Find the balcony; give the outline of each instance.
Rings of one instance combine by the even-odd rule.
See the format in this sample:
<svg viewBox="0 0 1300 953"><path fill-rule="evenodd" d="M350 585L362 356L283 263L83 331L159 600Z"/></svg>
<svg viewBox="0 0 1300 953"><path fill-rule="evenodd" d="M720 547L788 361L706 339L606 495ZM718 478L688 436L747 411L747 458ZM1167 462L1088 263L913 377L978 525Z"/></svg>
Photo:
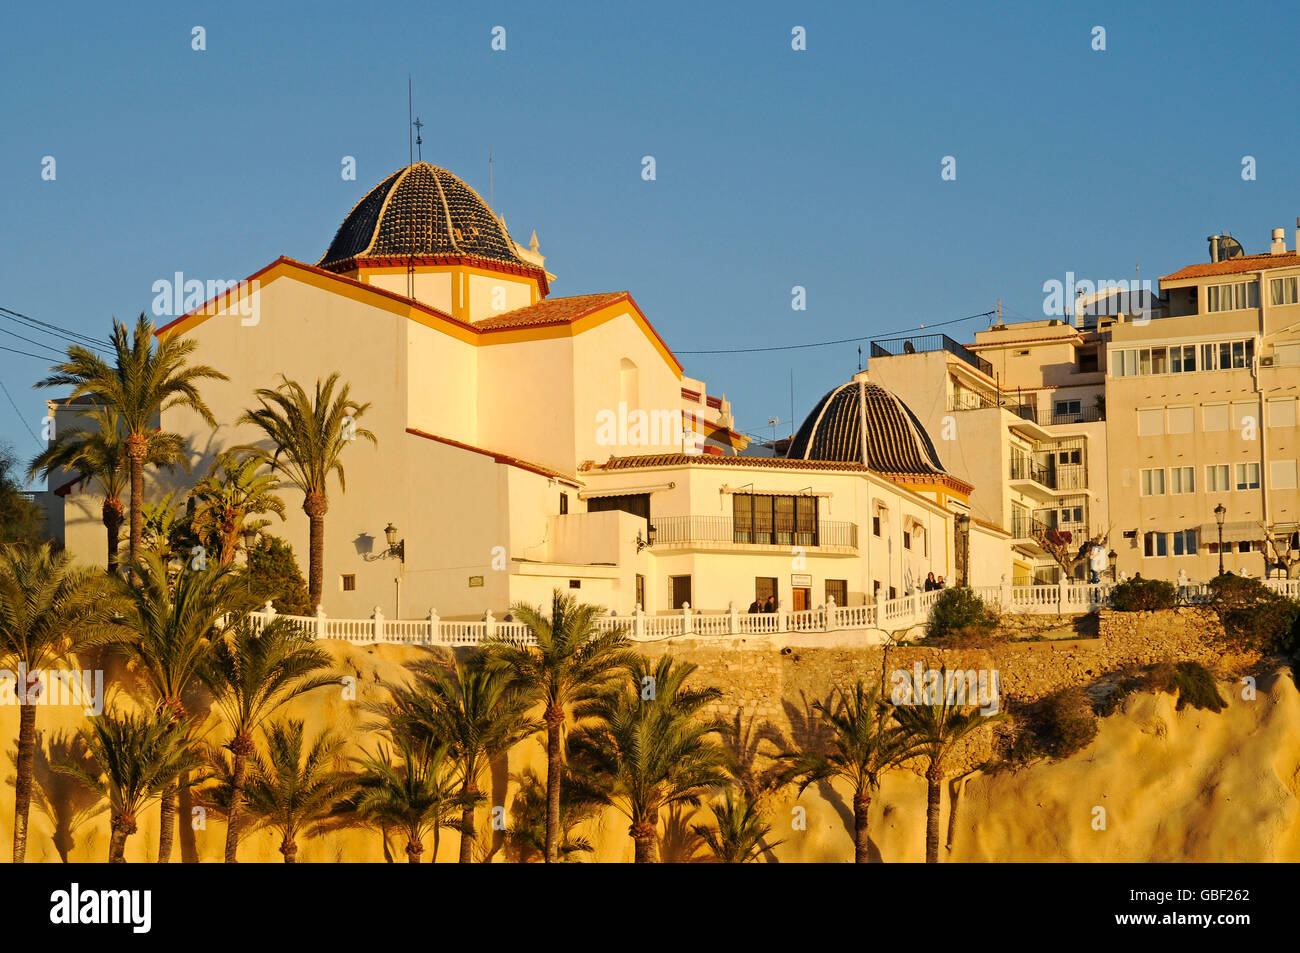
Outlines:
<svg viewBox="0 0 1300 953"><path fill-rule="evenodd" d="M1058 488L1055 468L1036 463L1025 457L1013 456L1010 463L1009 478L1011 482L1032 483L1050 490L1054 490Z"/></svg>
<svg viewBox="0 0 1300 953"><path fill-rule="evenodd" d="M952 354L990 378L993 378L993 368L989 362L979 357L968 348L944 334L938 334L888 339L873 340L870 345L870 356L874 358L918 353L942 351Z"/></svg>
<svg viewBox="0 0 1300 953"><path fill-rule="evenodd" d="M1021 545L1028 544L1037 554L1044 555L1049 554L1043 544L1045 536L1050 530L1048 526L1025 511L1018 509L1012 509L1011 529L1014 542Z"/></svg>
<svg viewBox="0 0 1300 953"><path fill-rule="evenodd" d="M778 519L775 526L738 526L731 516L687 516L652 517L649 538L650 545L658 550L671 549L752 547L761 546L787 548L797 546L827 552L857 554L857 524L845 521L821 521L809 526L797 526Z"/></svg>
<svg viewBox="0 0 1300 953"><path fill-rule="evenodd" d="M1022 402L1020 398L1009 394L997 399L967 391L950 398L948 405L950 411L980 410L999 406L1009 411L1022 419L1038 422L1037 405Z"/></svg>
<svg viewBox="0 0 1300 953"><path fill-rule="evenodd" d="M1052 425L1098 422L1106 420L1104 409L1099 408L1095 407L1082 408L1079 412L1069 413L1052 413L1050 421Z"/></svg>

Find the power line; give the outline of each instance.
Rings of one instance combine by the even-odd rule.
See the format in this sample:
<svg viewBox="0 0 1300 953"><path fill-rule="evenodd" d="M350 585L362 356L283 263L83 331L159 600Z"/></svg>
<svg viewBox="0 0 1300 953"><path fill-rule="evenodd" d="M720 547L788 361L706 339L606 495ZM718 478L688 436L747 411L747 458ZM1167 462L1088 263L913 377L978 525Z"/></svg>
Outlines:
<svg viewBox="0 0 1300 953"><path fill-rule="evenodd" d="M11 406L27 431L37 445L43 448L44 446L28 425L26 419L21 412L4 382L0 380L0 387L8 399Z"/></svg>
<svg viewBox="0 0 1300 953"><path fill-rule="evenodd" d="M21 322L40 332L65 339L84 346L107 347L111 346L111 342L65 328L55 324L37 319L18 311L0 306L0 316L8 320Z"/></svg>
<svg viewBox="0 0 1300 953"><path fill-rule="evenodd" d="M0 328L0 333L8 334L25 342L50 351L52 352L52 348L42 342L25 337L5 328ZM56 357L52 360L62 360L62 357Z"/></svg>
<svg viewBox="0 0 1300 953"><path fill-rule="evenodd" d="M673 353L687 355L702 355L782 351L836 345L874 339L945 326L992 315L994 310L984 312L942 322L906 329L830 341L769 347L721 349L713 350L675 350Z"/></svg>
<svg viewBox="0 0 1300 953"><path fill-rule="evenodd" d="M62 360L62 357L54 358L4 346L0 346L0 350L6 351L37 359L45 362Z"/></svg>

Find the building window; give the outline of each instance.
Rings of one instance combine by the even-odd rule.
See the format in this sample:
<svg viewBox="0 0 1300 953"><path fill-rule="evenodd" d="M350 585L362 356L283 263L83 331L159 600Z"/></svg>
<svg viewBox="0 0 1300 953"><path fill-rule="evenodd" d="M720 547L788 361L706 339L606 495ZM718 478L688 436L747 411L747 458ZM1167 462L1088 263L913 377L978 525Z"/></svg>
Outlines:
<svg viewBox="0 0 1300 953"><path fill-rule="evenodd" d="M680 609L692 601L692 577L688 575L670 577L670 590L672 597L672 609Z"/></svg>
<svg viewBox="0 0 1300 953"><path fill-rule="evenodd" d="M1297 460L1290 460L1270 461L1270 486L1274 489L1297 490Z"/></svg>
<svg viewBox="0 0 1300 953"><path fill-rule="evenodd" d="M791 544L818 546L817 496L783 496L737 493L733 495L734 542L784 545Z"/></svg>
<svg viewBox="0 0 1300 953"><path fill-rule="evenodd" d="M1057 452L1057 461L1059 465L1079 465L1081 462L1081 449L1072 449L1070 450L1062 450Z"/></svg>
<svg viewBox="0 0 1300 953"><path fill-rule="evenodd" d="M1225 464L1218 465L1207 465L1206 470L1207 492L1225 492L1231 489L1229 469L1229 465Z"/></svg>
<svg viewBox="0 0 1300 953"><path fill-rule="evenodd" d="M354 574L344 574L340 576L341 590L344 591L355 591L356 587L356 578Z"/></svg>
<svg viewBox="0 0 1300 953"><path fill-rule="evenodd" d="M1171 372L1175 373L1192 372L1196 371L1196 345L1186 345L1184 346L1174 346L1169 348Z"/></svg>
<svg viewBox="0 0 1300 953"><path fill-rule="evenodd" d="M567 515L569 511L569 500L567 492L563 492L560 494L559 507L559 511L560 515Z"/></svg>
<svg viewBox="0 0 1300 953"><path fill-rule="evenodd" d="M1160 435L1164 433L1164 408L1138 409L1138 436Z"/></svg>
<svg viewBox="0 0 1300 953"><path fill-rule="evenodd" d="M881 517L878 512L872 516L872 530L873 536L880 537L881 535Z"/></svg>
<svg viewBox="0 0 1300 953"><path fill-rule="evenodd" d="M641 574L636 574L635 579L635 601L636 605L644 609L646 604L645 597L645 577Z"/></svg>
<svg viewBox="0 0 1300 953"><path fill-rule="evenodd" d="M1270 304L1274 306L1297 303L1298 280L1296 277L1270 279Z"/></svg>
<svg viewBox="0 0 1300 953"><path fill-rule="evenodd" d="M1168 555L1168 538L1166 533L1149 532L1145 534L1144 539L1145 543L1144 554L1147 557L1162 557Z"/></svg>
<svg viewBox="0 0 1300 953"><path fill-rule="evenodd" d="M1078 373L1087 373L1096 372L1099 368L1099 354L1096 348L1078 351L1077 368Z"/></svg>
<svg viewBox="0 0 1300 953"><path fill-rule="evenodd" d="M1231 406L1223 402L1222 404L1209 404L1203 405L1203 430L1207 432L1226 431L1229 427L1231 419Z"/></svg>
<svg viewBox="0 0 1300 953"><path fill-rule="evenodd" d="M1296 405L1295 398L1289 397L1280 399L1269 399L1268 404L1268 426L1273 427L1296 427Z"/></svg>
<svg viewBox="0 0 1300 953"><path fill-rule="evenodd" d="M825 601L828 605L833 600L836 606L845 606L847 603L847 580L837 580L827 579L825 582Z"/></svg>
<svg viewBox="0 0 1300 953"><path fill-rule="evenodd" d="M1300 343L1279 343L1274 346L1274 366L1288 366L1300 364Z"/></svg>
<svg viewBox="0 0 1300 953"><path fill-rule="evenodd" d="M1259 489L1260 481L1259 463L1254 463L1242 463L1236 464L1236 490L1242 490Z"/></svg>
<svg viewBox="0 0 1300 953"><path fill-rule="evenodd" d="M1173 532L1173 556L1196 555L1197 551L1197 535L1196 530L1188 530Z"/></svg>
<svg viewBox="0 0 1300 953"><path fill-rule="evenodd" d="M1055 402L1054 416L1079 416L1082 412L1082 404L1081 400L1059 400Z"/></svg>
<svg viewBox="0 0 1300 953"><path fill-rule="evenodd" d="M1206 293L1207 311L1211 313L1259 307L1258 281L1249 281L1207 286Z"/></svg>
<svg viewBox="0 0 1300 953"><path fill-rule="evenodd" d="M1165 494L1165 477L1164 470L1159 468L1141 470L1141 496L1159 496Z"/></svg>
<svg viewBox="0 0 1300 953"><path fill-rule="evenodd" d="M912 548L911 533L908 529L904 529L903 534L903 544L904 548L909 550Z"/></svg>
<svg viewBox="0 0 1300 953"><path fill-rule="evenodd" d="M890 586L888 590L888 596L889 600L894 600L896 597L896 587Z"/></svg>
<svg viewBox="0 0 1300 953"><path fill-rule="evenodd" d="M1258 404L1254 401L1236 401L1231 404L1234 429L1240 431L1247 427L1258 424Z"/></svg>
<svg viewBox="0 0 1300 953"><path fill-rule="evenodd" d="M1190 406L1168 407L1167 414L1167 433L1172 434L1183 434L1192 433L1194 428L1194 408Z"/></svg>
<svg viewBox="0 0 1300 953"><path fill-rule="evenodd" d="M777 596L777 577L755 577L755 597L760 607L763 607L769 597L775 599Z"/></svg>
<svg viewBox="0 0 1300 953"><path fill-rule="evenodd" d="M1187 494L1195 492L1194 467L1190 466L1169 468L1170 493L1175 494Z"/></svg>
<svg viewBox="0 0 1300 953"><path fill-rule="evenodd" d="M567 586L571 589L581 589L581 580L577 579L570 579Z"/></svg>

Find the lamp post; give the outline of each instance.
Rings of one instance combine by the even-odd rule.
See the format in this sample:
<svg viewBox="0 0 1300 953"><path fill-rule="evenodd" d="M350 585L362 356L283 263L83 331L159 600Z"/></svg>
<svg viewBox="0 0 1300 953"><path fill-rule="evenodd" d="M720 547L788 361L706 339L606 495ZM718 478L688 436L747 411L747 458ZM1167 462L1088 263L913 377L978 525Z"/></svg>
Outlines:
<svg viewBox="0 0 1300 953"><path fill-rule="evenodd" d="M399 532L393 523L389 521L384 530L388 549L384 556L398 559L400 564L399 574L395 579L395 608L394 619L400 619L401 581L401 574L404 569L405 555L405 539L399 539Z"/></svg>
<svg viewBox="0 0 1300 953"><path fill-rule="evenodd" d="M1214 510L1218 531L1218 572L1220 576L1224 574L1223 545L1223 529L1226 516L1226 507L1220 502Z"/></svg>
<svg viewBox="0 0 1300 953"><path fill-rule="evenodd" d="M1113 583L1117 582L1117 554L1113 549L1108 552L1108 559L1110 564L1110 568Z"/></svg>

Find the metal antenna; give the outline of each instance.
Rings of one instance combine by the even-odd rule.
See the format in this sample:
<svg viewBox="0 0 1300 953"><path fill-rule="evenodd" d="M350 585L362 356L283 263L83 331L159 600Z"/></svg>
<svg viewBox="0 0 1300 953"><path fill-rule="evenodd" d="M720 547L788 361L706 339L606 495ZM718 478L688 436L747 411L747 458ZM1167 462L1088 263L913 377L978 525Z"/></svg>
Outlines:
<svg viewBox="0 0 1300 953"><path fill-rule="evenodd" d="M490 148L489 155L489 207L494 209L493 168L493 155Z"/></svg>
<svg viewBox="0 0 1300 953"><path fill-rule="evenodd" d="M413 103L412 82L410 74L408 72L408 166L414 163L414 150L412 140L411 122L413 111Z"/></svg>

